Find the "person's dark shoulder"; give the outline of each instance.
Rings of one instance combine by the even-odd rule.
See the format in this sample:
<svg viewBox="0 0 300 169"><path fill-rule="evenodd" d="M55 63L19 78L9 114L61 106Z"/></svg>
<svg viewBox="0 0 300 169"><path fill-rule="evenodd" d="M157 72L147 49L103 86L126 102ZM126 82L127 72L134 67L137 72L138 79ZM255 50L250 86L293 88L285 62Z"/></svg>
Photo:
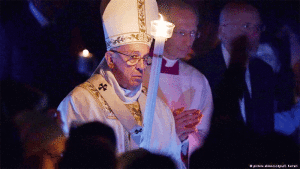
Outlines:
<svg viewBox="0 0 300 169"><path fill-rule="evenodd" d="M202 55L197 55L188 62L191 65L197 69L202 73L205 74L209 71L213 69L214 69L214 67L218 66L219 63L223 61L222 58L223 60L222 54L221 47L219 44L218 46L207 53L208 54Z"/></svg>
<svg viewBox="0 0 300 169"><path fill-rule="evenodd" d="M250 72L251 83L253 86L253 88L262 89L266 89L271 92L274 90L275 84L275 74L271 66L259 58L254 58L250 60L249 70Z"/></svg>
<svg viewBox="0 0 300 169"><path fill-rule="evenodd" d="M267 71L263 73L267 73L274 74L273 68L267 63L261 59L260 58L256 58L256 57L252 59L251 59L250 63L250 67L251 65L252 67L261 71Z"/></svg>

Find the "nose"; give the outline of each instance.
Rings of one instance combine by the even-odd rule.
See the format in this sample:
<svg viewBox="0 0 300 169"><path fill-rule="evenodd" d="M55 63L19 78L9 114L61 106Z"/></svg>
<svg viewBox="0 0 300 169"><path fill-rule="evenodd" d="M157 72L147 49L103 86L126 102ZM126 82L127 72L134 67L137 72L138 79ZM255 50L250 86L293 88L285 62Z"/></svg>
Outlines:
<svg viewBox="0 0 300 169"><path fill-rule="evenodd" d="M137 69L142 71L146 69L147 65L146 66L145 62L143 58L141 58L136 65L136 67Z"/></svg>
<svg viewBox="0 0 300 169"><path fill-rule="evenodd" d="M254 27L253 27L243 30L243 33L249 37L254 36L255 37L256 36L260 36L261 32L259 29L260 28Z"/></svg>
<svg viewBox="0 0 300 169"><path fill-rule="evenodd" d="M183 43L185 43L183 44L189 47L192 47L193 41L194 43L195 38L191 37L193 36L187 35L184 37Z"/></svg>

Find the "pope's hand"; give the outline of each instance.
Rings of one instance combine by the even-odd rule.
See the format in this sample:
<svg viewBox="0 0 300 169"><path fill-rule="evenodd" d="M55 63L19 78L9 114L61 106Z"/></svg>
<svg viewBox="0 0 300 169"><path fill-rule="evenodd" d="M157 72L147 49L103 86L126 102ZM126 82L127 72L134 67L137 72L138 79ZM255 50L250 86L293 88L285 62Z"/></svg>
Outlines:
<svg viewBox="0 0 300 169"><path fill-rule="evenodd" d="M179 137L180 141L183 141L187 139L189 134L190 134L197 131L196 125L197 126L200 122L201 120L203 115L201 114L200 110L194 110L196 109L188 110L184 110L184 107L183 107L173 111L173 113L175 121L176 132L178 137Z"/></svg>

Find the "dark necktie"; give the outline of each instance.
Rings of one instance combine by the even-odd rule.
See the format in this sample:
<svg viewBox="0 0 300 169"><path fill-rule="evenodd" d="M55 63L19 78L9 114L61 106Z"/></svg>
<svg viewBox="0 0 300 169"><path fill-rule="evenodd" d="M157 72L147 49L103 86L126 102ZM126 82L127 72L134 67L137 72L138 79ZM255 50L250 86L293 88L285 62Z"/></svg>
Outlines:
<svg viewBox="0 0 300 169"><path fill-rule="evenodd" d="M162 59L162 62L161 73L176 75L179 75L179 64L178 60L172 67L166 67L166 65L167 61L164 59Z"/></svg>

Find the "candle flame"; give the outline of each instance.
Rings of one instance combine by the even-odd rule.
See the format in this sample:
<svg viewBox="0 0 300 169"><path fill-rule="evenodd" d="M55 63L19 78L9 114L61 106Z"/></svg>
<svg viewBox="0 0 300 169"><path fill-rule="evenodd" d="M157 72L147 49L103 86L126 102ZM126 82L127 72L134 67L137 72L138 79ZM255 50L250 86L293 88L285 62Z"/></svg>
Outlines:
<svg viewBox="0 0 300 169"><path fill-rule="evenodd" d="M152 34L155 38L159 37L170 38L172 35L173 29L175 25L169 22L165 21L164 20L163 15L159 14L160 18L157 20L155 20L151 21L151 36Z"/></svg>
<svg viewBox="0 0 300 169"><path fill-rule="evenodd" d="M89 51L86 49L84 49L82 53L83 55L83 57L88 57L89 55Z"/></svg>
<svg viewBox="0 0 300 169"><path fill-rule="evenodd" d="M160 14L159 13L160 19L158 20L163 21L164 21L163 16Z"/></svg>

